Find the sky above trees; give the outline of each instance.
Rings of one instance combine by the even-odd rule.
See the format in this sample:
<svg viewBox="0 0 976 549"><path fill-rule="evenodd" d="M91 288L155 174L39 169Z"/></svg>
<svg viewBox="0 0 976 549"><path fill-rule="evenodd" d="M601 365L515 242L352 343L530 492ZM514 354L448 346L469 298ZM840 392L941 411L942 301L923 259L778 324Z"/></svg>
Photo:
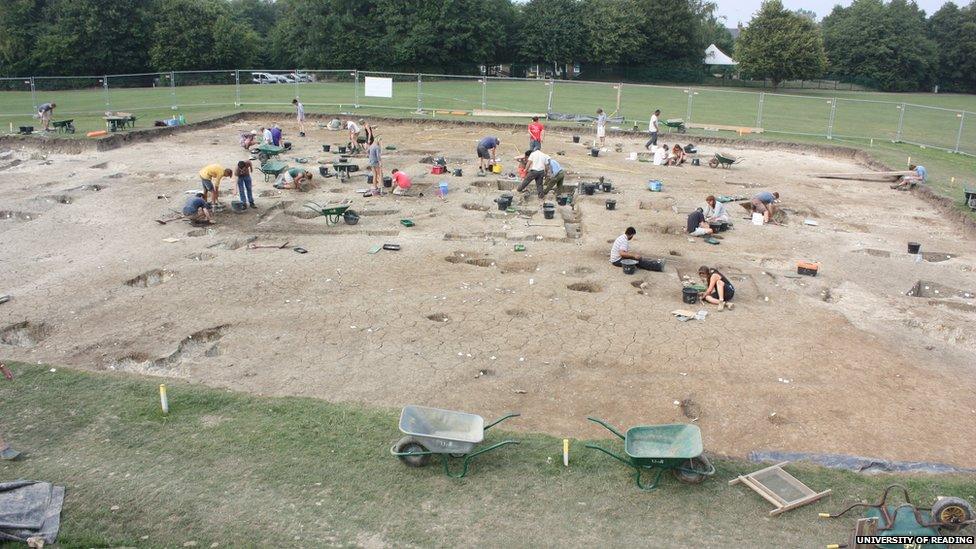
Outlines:
<svg viewBox="0 0 976 549"><path fill-rule="evenodd" d="M762 0L717 0L718 7L717 14L726 17L726 22L729 27L735 27L738 22L746 24L759 9ZM817 14L818 20L828 15L835 5L849 6L852 0L784 0L784 7L791 10L804 9L810 10ZM943 6L947 0L915 0L919 7L930 15ZM956 0L956 4L962 6L967 4L967 0Z"/></svg>

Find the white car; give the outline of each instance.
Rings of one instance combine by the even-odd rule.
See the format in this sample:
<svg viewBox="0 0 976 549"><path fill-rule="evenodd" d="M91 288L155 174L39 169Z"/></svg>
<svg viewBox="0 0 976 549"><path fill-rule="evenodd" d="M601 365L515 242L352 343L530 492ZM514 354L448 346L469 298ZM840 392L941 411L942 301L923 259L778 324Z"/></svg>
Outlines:
<svg viewBox="0 0 976 549"><path fill-rule="evenodd" d="M258 84L288 83L288 80L284 76L268 73L260 72L252 73L252 82Z"/></svg>
<svg viewBox="0 0 976 549"><path fill-rule="evenodd" d="M315 81L314 77L311 74L299 72L297 73L289 73L289 77L294 81L300 82L306 82L310 83Z"/></svg>

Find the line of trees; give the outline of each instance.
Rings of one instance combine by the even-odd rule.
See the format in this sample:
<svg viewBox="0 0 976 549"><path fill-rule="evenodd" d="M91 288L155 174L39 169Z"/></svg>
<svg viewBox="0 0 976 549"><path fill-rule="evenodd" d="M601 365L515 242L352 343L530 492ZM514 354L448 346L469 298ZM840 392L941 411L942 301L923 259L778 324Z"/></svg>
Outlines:
<svg viewBox="0 0 976 549"><path fill-rule="evenodd" d="M976 3L961 8L950 2L929 17L911 0L856 0L848 7L837 7L818 24L812 11L787 11L779 0L767 0L735 41L709 0L339 0L0 0L0 76L120 74L163 71L247 68L346 68L474 74L479 66L517 63L553 66L580 63L587 67L626 67L627 73L701 75L703 50L711 42L736 56L742 76L780 81L829 77L891 91L927 90L936 84L947 90L976 92Z"/></svg>

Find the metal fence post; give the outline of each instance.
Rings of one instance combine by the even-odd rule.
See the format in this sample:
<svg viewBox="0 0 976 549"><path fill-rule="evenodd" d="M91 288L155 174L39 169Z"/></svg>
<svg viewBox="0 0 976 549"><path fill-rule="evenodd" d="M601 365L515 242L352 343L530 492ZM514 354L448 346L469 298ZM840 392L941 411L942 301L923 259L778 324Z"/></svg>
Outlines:
<svg viewBox="0 0 976 549"><path fill-rule="evenodd" d="M760 92L758 100L758 107L756 127L758 128L762 128L763 109L764 105L765 94L764 92Z"/></svg>
<svg viewBox="0 0 976 549"><path fill-rule="evenodd" d="M423 110L422 105L422 76L419 72L417 75L417 109L416 114L422 114Z"/></svg>
<svg viewBox="0 0 976 549"><path fill-rule="evenodd" d="M111 112L110 94L109 89L108 76L103 74L103 87L105 95L105 99L106 109Z"/></svg>
<svg viewBox="0 0 976 549"><path fill-rule="evenodd" d="M178 105L176 91L176 72L171 70L170 75L171 99L171 110L175 111L178 109Z"/></svg>
<svg viewBox="0 0 976 549"><path fill-rule="evenodd" d="M487 110L487 75L483 75L481 79L482 87L482 110Z"/></svg>
<svg viewBox="0 0 976 549"><path fill-rule="evenodd" d="M686 117L686 121L691 122L692 118L692 111L693 97L694 91L690 88L687 90L688 100Z"/></svg>
<svg viewBox="0 0 976 549"><path fill-rule="evenodd" d="M547 116L552 113L554 89L555 87L555 80L551 78L548 84L549 88L547 104Z"/></svg>
<svg viewBox="0 0 976 549"><path fill-rule="evenodd" d="M903 129L904 119L906 108L907 108L905 103L902 103L897 107L900 111L898 125L896 133L896 142L901 142Z"/></svg>
<svg viewBox="0 0 976 549"><path fill-rule="evenodd" d="M240 96L240 73L239 69L234 71L235 73L235 107L241 107Z"/></svg>
<svg viewBox="0 0 976 549"><path fill-rule="evenodd" d="M957 133L957 137L954 152L959 154L959 151L965 118L965 110L958 115L960 118L959 128Z"/></svg>
<svg viewBox="0 0 976 549"><path fill-rule="evenodd" d="M831 106L828 117L828 122L827 127L826 138L831 141L836 108L837 100L838 99L834 98L828 101Z"/></svg>
<svg viewBox="0 0 976 549"><path fill-rule="evenodd" d="M33 106L33 112L32 114L37 112L38 108L38 104L36 94L36 89L35 80L33 76L29 80L30 87Z"/></svg>
<svg viewBox="0 0 976 549"><path fill-rule="evenodd" d="M359 108L359 72L357 68L353 73L355 78L354 82L355 90L355 97L354 108Z"/></svg>

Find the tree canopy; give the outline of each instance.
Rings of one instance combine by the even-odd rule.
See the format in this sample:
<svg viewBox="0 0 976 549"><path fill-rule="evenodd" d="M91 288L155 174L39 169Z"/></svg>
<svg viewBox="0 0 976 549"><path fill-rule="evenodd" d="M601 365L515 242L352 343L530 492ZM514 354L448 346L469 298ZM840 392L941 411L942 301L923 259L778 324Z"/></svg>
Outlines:
<svg viewBox="0 0 976 549"><path fill-rule="evenodd" d="M739 36L735 50L740 70L747 76L770 79L775 87L785 80L818 78L825 72L827 61L821 34L814 22L804 16L785 9L780 0L766 0L759 11Z"/></svg>

